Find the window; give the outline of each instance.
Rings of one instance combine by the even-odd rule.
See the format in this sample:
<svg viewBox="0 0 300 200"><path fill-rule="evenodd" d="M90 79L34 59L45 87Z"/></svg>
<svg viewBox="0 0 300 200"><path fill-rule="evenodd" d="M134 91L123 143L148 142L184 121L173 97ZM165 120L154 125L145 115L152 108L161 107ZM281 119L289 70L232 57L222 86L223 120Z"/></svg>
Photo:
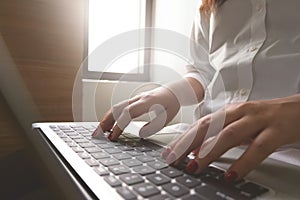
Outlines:
<svg viewBox="0 0 300 200"><path fill-rule="evenodd" d="M150 36L143 31L139 32L138 30L147 27L151 26L152 4L152 0L132 0L128 1L122 0L89 0L86 6L86 18L84 50L84 56L87 58L84 62L83 77L90 79L119 80L145 81L149 80L149 69L145 63L149 63L150 56L150 52L141 48L137 48L127 49L121 46L127 45L126 42L122 42L123 38L131 37L131 38L135 41L127 41L131 44L142 47L145 42L150 40ZM132 34L137 34L137 37L132 37L129 35Z"/></svg>

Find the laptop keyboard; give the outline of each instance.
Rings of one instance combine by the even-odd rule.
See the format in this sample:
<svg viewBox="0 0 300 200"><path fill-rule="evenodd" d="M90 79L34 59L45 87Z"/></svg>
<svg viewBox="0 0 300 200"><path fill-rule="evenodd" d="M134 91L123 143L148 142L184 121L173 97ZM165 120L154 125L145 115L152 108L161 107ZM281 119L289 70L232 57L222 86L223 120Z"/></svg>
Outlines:
<svg viewBox="0 0 300 200"><path fill-rule="evenodd" d="M224 175L224 171L212 166L208 167L199 174L195 175L188 174L184 171L184 167L188 161L188 158L179 166L174 167L167 165L161 155L163 148L150 142L124 133L116 142L109 141L105 134L102 138L95 139L90 136L95 129L95 126L62 126L51 125L50 128L80 157L85 161L88 166L92 167L97 174L102 177L111 187L115 188L116 192L126 200L142 199L159 200L175 199L190 200L233 200L252 199L263 194L268 192L268 189L249 181L243 180L231 183L227 182L223 179Z"/></svg>

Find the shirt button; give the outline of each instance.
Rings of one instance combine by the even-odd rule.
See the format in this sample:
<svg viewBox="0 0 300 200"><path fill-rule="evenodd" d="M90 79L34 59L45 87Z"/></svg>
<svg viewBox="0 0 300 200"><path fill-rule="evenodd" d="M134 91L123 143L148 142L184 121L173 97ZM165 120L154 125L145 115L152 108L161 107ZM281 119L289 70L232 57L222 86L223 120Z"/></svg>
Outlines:
<svg viewBox="0 0 300 200"><path fill-rule="evenodd" d="M257 50L259 48L254 46L248 49L249 52L253 52Z"/></svg>
<svg viewBox="0 0 300 200"><path fill-rule="evenodd" d="M248 92L248 90L244 88L240 89L239 93L241 96L245 96Z"/></svg>
<svg viewBox="0 0 300 200"><path fill-rule="evenodd" d="M262 9L261 5L257 5L256 8L256 9L259 13Z"/></svg>

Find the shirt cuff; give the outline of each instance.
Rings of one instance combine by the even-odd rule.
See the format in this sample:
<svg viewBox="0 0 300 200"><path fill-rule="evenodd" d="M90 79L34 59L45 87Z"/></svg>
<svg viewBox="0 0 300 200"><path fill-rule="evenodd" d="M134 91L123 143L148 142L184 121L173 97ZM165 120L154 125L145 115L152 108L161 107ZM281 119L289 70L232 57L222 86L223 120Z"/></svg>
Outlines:
<svg viewBox="0 0 300 200"><path fill-rule="evenodd" d="M199 82L202 86L204 90L206 90L208 85L209 84L207 79L202 75L198 72L189 72L183 76L185 77L183 78L193 78Z"/></svg>

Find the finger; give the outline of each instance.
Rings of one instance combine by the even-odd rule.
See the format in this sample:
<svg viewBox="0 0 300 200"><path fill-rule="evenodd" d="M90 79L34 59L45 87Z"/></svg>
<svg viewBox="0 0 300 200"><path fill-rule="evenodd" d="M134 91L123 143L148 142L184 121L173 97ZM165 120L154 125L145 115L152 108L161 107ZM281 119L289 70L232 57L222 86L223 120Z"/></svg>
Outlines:
<svg viewBox="0 0 300 200"><path fill-rule="evenodd" d="M99 124L95 130L92 134L92 137L96 137L102 135L103 135L104 132L109 131L110 131L113 126L115 122L112 116L111 111L108 111L105 115L105 116Z"/></svg>
<svg viewBox="0 0 300 200"><path fill-rule="evenodd" d="M116 120L119 116L122 110L128 105L139 100L141 96L137 96L133 98L128 100L123 101L113 106L104 116L100 122L98 126L94 132L93 132L92 136L95 137L100 134L103 134L103 132L108 131L110 131L113 127L115 123L115 118Z"/></svg>
<svg viewBox="0 0 300 200"><path fill-rule="evenodd" d="M226 126L232 122L237 120L241 118L245 114L244 109L236 109L237 105L231 105L227 107L222 109L221 109L214 113L206 116L200 119L197 130L193 129L191 132L186 134L192 137L186 138L182 137L177 143L178 144L174 146L173 155L170 154L171 158L167 159L168 162L176 161L174 164L177 164L192 151L197 148L200 147L204 139L202 138L208 138L216 135ZM189 138L194 138L195 142L189 142ZM198 137L195 135L202 135ZM190 146L184 146L188 144Z"/></svg>
<svg viewBox="0 0 300 200"><path fill-rule="evenodd" d="M123 131L128 125L132 119L141 115L147 112L147 110L143 102L139 101L135 102L134 102L123 109L118 118L115 125L112 129L112 133L109 135L109 139L114 140L118 138L122 133Z"/></svg>
<svg viewBox="0 0 300 200"><path fill-rule="evenodd" d="M161 157L165 159L166 159L168 155L172 152L172 150L178 141L183 137L184 137L184 134L181 134L180 136L173 141L169 143L165 150L162 152Z"/></svg>
<svg viewBox="0 0 300 200"><path fill-rule="evenodd" d="M193 127L178 140L176 142L171 148L171 152L169 154L166 159L167 164L175 163L173 164L176 165L189 154L192 150L198 148L196 147L200 146L204 139L207 128L208 130L208 124L202 125L200 126L202 126L199 130L199 125L196 125L199 123L196 123ZM200 131L202 132L204 133L200 133ZM206 126L207 126L207 127L203 127Z"/></svg>
<svg viewBox="0 0 300 200"><path fill-rule="evenodd" d="M141 95L137 95L139 96L136 96L128 100L123 101L113 106L112 109L113 119L118 119L122 113L125 108L135 102L136 102L141 99Z"/></svg>
<svg viewBox="0 0 300 200"><path fill-rule="evenodd" d="M132 119L133 119L151 111L152 104L146 102L142 100L137 100L139 101L134 102L123 109L116 123L116 127L113 128L113 131L111 136L112 140L116 139L128 125ZM163 106L160 106L161 109L164 109Z"/></svg>
<svg viewBox="0 0 300 200"><path fill-rule="evenodd" d="M274 137L274 133L275 131L271 129L265 129L258 135L247 149L239 159L233 163L233 164L227 171L225 175L225 178L230 181L238 180L242 178L246 175L252 170L254 169L265 159L272 153L276 150L276 148L282 145L280 140L278 140Z"/></svg>
<svg viewBox="0 0 300 200"><path fill-rule="evenodd" d="M173 163L176 165L183 159L192 151L201 146L201 145L205 138L217 135L223 128L233 121L237 120L243 116L242 112L235 111L234 113L232 109L226 110L227 109L222 109L210 115L208 115L200 119L198 124L195 125L190 131L186 133L187 137L182 137L177 143L170 154L166 160L169 164L175 161L177 162Z"/></svg>
<svg viewBox="0 0 300 200"><path fill-rule="evenodd" d="M141 128L139 135L143 138L148 137L158 132L159 131L166 125L171 121L176 114L177 113L176 110L170 109L165 109L163 106L156 104L150 108L150 110L155 112L157 115L155 118Z"/></svg>
<svg viewBox="0 0 300 200"><path fill-rule="evenodd" d="M181 134L174 140L170 142L166 148L162 153L162 157L165 159L166 159L166 157L170 154L172 150L176 145L178 143L182 140L184 140L184 137L187 137L188 133L193 130L190 129L193 129L195 125L196 127L198 124L198 122L197 122L189 126L189 128L184 132L186 133ZM196 155L197 155L200 149L200 146L198 147L194 150L193 149L193 154ZM201 119L204 120L205 118L209 118L211 116L209 115L206 116Z"/></svg>
<svg viewBox="0 0 300 200"><path fill-rule="evenodd" d="M191 152L194 154L192 155L197 156L199 154L200 148L199 146L198 148L197 148Z"/></svg>
<svg viewBox="0 0 300 200"><path fill-rule="evenodd" d="M194 173L200 173L204 169L211 163L217 159L221 156L227 151L233 147L237 146L247 139L252 137L262 130L262 125L256 122L256 120L249 117L244 117L228 125L213 139L205 141L201 147L198 155L200 163L197 169Z"/></svg>

